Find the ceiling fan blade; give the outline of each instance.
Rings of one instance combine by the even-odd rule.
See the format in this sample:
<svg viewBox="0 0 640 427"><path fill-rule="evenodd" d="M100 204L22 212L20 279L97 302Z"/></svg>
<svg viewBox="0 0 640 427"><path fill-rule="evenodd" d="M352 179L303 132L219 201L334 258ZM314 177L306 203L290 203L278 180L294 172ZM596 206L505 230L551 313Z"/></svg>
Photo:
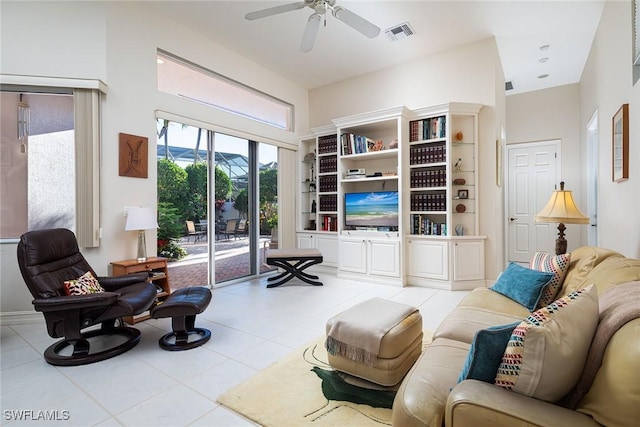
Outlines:
<svg viewBox="0 0 640 427"><path fill-rule="evenodd" d="M380 28L358 15L342 7L338 6L333 9L333 15L338 19L356 30L362 34L369 38L375 38L380 32Z"/></svg>
<svg viewBox="0 0 640 427"><path fill-rule="evenodd" d="M248 13L245 15L245 19L250 20L254 20L263 18L274 15L291 11L301 9L307 5L303 2L297 2L278 6Z"/></svg>
<svg viewBox="0 0 640 427"><path fill-rule="evenodd" d="M322 20L322 16L316 13L315 13L310 16L308 20L300 47L301 52L308 52L312 50L320 24Z"/></svg>

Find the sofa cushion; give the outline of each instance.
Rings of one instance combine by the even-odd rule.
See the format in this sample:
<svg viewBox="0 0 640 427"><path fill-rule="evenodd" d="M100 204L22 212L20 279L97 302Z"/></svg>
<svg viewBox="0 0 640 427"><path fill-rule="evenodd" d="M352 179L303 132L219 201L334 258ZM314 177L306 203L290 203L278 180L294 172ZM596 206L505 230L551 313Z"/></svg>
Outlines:
<svg viewBox="0 0 640 427"><path fill-rule="evenodd" d="M554 276L553 273L538 271L523 267L516 263L511 262L495 283L490 289L503 295L521 304L526 307L531 311L535 310L544 289Z"/></svg>
<svg viewBox="0 0 640 427"><path fill-rule="evenodd" d="M597 289L592 285L586 288L572 293L533 313L521 322L515 329L508 343L495 379L495 385L545 401L556 402L569 392L580 376L598 321L599 314Z"/></svg>
<svg viewBox="0 0 640 427"><path fill-rule="evenodd" d="M577 290L585 287L593 282L585 283L592 270L603 261L611 257L623 258L623 255L611 250L598 247L586 246L577 249L571 252L571 258L568 271L566 273L563 285L557 296L559 298Z"/></svg>
<svg viewBox="0 0 640 427"><path fill-rule="evenodd" d="M603 295L606 291L615 286L625 283L640 280L640 260L628 258L612 256L604 260L594 268L586 279L581 287L584 287L590 284L594 284L598 291L598 295Z"/></svg>
<svg viewBox="0 0 640 427"><path fill-rule="evenodd" d="M514 321L518 319L521 320L530 314L529 310L520 304L502 295L487 288L480 287L473 290L461 300L457 307L477 308L498 314L514 317ZM509 321L487 324L487 326L492 326L501 324L510 323ZM474 337L472 333L471 339Z"/></svg>
<svg viewBox="0 0 640 427"><path fill-rule="evenodd" d="M530 314L526 308L501 295L491 291L485 288L485 295L494 295L503 300L511 302L520 308L520 313L516 315L510 315L502 314L486 309L469 306L458 307L446 316L439 326L434 334L434 338L446 338L455 340L470 344L472 343L478 331L491 327L522 321L526 316Z"/></svg>
<svg viewBox="0 0 640 427"><path fill-rule="evenodd" d="M458 379L459 382L469 379L474 379L493 384L507 344L515 327L521 322L515 322L505 325L495 326L480 330L476 333L470 349L463 369Z"/></svg>
<svg viewBox="0 0 640 427"><path fill-rule="evenodd" d="M530 263L529 268L534 270L553 273L553 277L544 289L541 297L536 308L541 308L546 306L554 301L563 283L569 264L571 256L570 254L553 255L546 252L536 252Z"/></svg>
<svg viewBox="0 0 640 427"><path fill-rule="evenodd" d="M575 410L592 416L599 424L610 426L628 426L637 425L640 412L638 405L640 401L640 351L640 318L629 322L615 333L609 342L605 351L603 360L590 389Z"/></svg>

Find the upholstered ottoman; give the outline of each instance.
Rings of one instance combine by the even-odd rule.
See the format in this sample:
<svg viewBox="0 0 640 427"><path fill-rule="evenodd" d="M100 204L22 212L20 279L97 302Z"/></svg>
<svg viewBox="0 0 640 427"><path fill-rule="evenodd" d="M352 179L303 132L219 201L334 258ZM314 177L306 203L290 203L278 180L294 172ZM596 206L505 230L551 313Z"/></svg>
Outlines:
<svg viewBox="0 0 640 427"><path fill-rule="evenodd" d="M379 298L374 298L356 305L333 317L327 323L326 329L327 335L326 346L328 353L328 362L334 369L383 386L394 386L402 380L421 354L423 334L421 314L415 307Z"/></svg>
<svg viewBox="0 0 640 427"><path fill-rule="evenodd" d="M205 343L210 339L211 333L208 329L195 327L195 321L196 315L202 313L208 306L212 298L210 289L204 287L189 287L178 289L167 297L164 301L151 309L150 316L155 319L171 317L173 331L165 335L159 339L159 344L162 349L172 351L178 351L191 349L199 346ZM198 335L199 337L189 342L189 335Z"/></svg>

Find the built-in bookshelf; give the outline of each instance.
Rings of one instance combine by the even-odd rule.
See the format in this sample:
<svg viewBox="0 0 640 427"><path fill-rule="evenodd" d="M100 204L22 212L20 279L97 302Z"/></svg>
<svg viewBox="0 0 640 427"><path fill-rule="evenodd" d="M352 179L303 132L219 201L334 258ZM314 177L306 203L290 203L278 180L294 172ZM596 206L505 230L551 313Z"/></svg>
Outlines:
<svg viewBox="0 0 640 427"><path fill-rule="evenodd" d="M318 247L332 266L336 266L338 275L354 275L389 284L408 284L431 286L444 289L468 289L484 284L484 237L479 235L477 175L478 119L481 104L451 103L412 111L399 107L334 119L333 125L313 130L313 136L304 139L301 144L302 183L300 194L300 225L298 229L298 247ZM351 206L368 197L390 197L395 202L375 205L372 201L361 211Z"/></svg>

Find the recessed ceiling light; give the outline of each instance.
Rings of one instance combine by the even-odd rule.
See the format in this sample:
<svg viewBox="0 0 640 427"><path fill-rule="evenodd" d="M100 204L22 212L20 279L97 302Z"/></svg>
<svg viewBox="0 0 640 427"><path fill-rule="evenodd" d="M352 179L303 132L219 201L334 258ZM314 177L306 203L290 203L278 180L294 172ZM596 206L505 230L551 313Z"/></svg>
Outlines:
<svg viewBox="0 0 640 427"><path fill-rule="evenodd" d="M547 57L543 57L539 59L540 64L541 63L545 63L549 61L549 58Z"/></svg>
<svg viewBox="0 0 640 427"><path fill-rule="evenodd" d="M158 58L157 59L157 64L163 64L164 62L162 59Z"/></svg>
<svg viewBox="0 0 640 427"><path fill-rule="evenodd" d="M542 52L547 51L550 47L550 45L548 44L544 44L546 45L541 45L539 48Z"/></svg>
<svg viewBox="0 0 640 427"><path fill-rule="evenodd" d="M550 75L548 74L540 74L542 75L538 75L537 78L542 79L546 78Z"/></svg>

